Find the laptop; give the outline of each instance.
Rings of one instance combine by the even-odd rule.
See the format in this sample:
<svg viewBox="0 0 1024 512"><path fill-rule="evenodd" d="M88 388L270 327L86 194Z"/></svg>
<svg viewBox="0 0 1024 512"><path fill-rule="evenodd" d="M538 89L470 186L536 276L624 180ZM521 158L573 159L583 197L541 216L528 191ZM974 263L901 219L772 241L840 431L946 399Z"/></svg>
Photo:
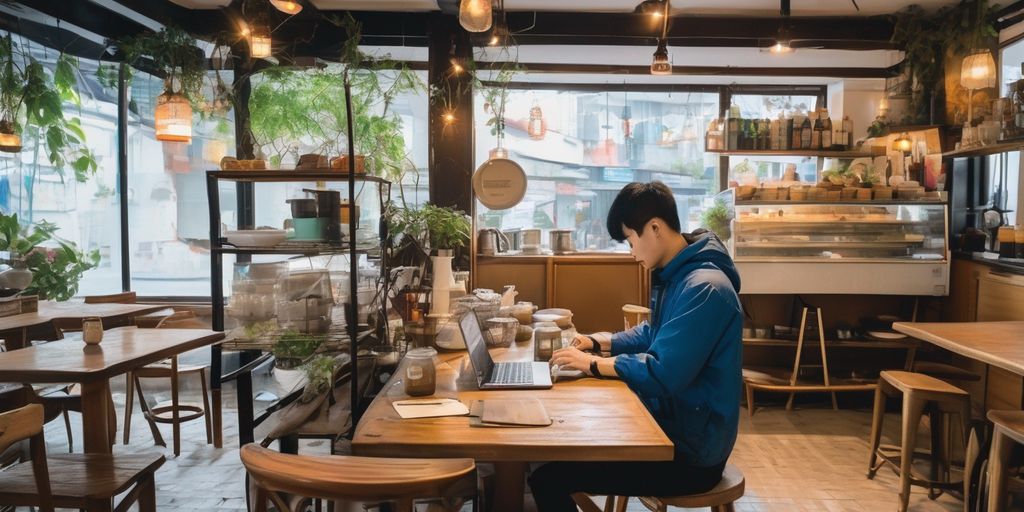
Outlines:
<svg viewBox="0 0 1024 512"><path fill-rule="evenodd" d="M460 320L460 326L469 354L470 361L476 375L479 389L546 389L552 387L552 383L549 364L545 362L524 361L495 363L489 355L477 317L473 312L467 312Z"/></svg>

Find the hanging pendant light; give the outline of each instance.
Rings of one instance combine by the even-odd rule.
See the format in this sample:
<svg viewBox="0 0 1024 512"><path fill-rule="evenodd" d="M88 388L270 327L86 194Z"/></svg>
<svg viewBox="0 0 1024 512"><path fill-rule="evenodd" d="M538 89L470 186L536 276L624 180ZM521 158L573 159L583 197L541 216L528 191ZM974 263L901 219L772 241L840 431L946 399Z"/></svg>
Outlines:
<svg viewBox="0 0 1024 512"><path fill-rule="evenodd" d="M967 89L980 89L994 87L996 78L995 63L991 53L987 50L981 50L968 55L963 59L960 78L961 86Z"/></svg>
<svg viewBox="0 0 1024 512"><path fill-rule="evenodd" d="M297 14L302 11L303 7L299 2L287 0L270 0L270 3L278 10L286 14L293 15Z"/></svg>
<svg viewBox="0 0 1024 512"><path fill-rule="evenodd" d="M653 55L653 59L651 64L650 69L652 75L670 75L672 72L672 65L669 59L666 39L661 39Z"/></svg>
<svg viewBox="0 0 1024 512"><path fill-rule="evenodd" d="M780 38L776 40L776 42L770 49L771 53L776 54L780 54L791 53L792 49L788 40Z"/></svg>
<svg viewBox="0 0 1024 512"><path fill-rule="evenodd" d="M22 146L20 136L15 132L13 123L5 119L0 122L0 152L17 153L21 152Z"/></svg>
<svg viewBox="0 0 1024 512"><path fill-rule="evenodd" d="M183 95L173 92L169 83L164 92L158 96L155 114L155 124L156 140L170 142L181 142L190 143L192 134L192 109L190 103Z"/></svg>
<svg viewBox="0 0 1024 512"><path fill-rule="evenodd" d="M251 27L249 36L250 52L251 57L256 58L266 58L272 56L272 39L268 25L261 23L256 23Z"/></svg>
<svg viewBox="0 0 1024 512"><path fill-rule="evenodd" d="M535 100L530 110L530 116L527 129L529 137L534 140L541 140L545 137L546 131L546 122L543 116L543 113L538 103Z"/></svg>
<svg viewBox="0 0 1024 512"><path fill-rule="evenodd" d="M492 24L492 11L491 0L460 0L459 17L460 25L466 30L470 32L484 32L490 29Z"/></svg>
<svg viewBox="0 0 1024 512"><path fill-rule="evenodd" d="M912 149L912 142L907 133L904 132L893 141L893 145L892 149L904 153L909 153Z"/></svg>

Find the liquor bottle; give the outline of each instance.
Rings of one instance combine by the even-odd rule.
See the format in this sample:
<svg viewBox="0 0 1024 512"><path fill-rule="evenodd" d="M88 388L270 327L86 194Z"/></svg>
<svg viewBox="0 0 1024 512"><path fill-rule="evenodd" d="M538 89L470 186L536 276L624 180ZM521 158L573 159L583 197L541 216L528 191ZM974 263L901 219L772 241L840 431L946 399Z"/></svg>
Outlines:
<svg viewBox="0 0 1024 512"><path fill-rule="evenodd" d="M771 140L771 126L772 122L769 118L765 118L762 122L762 129L763 127L762 136L763 139L762 144L762 148L765 150L770 150L772 145Z"/></svg>
<svg viewBox="0 0 1024 512"><path fill-rule="evenodd" d="M818 112L809 113L809 118L813 118L810 140L807 149L816 150L821 149L821 134L822 124Z"/></svg>
<svg viewBox="0 0 1024 512"><path fill-rule="evenodd" d="M790 145L790 149L802 149L802 131L803 123L806 118L798 111L793 117L791 125Z"/></svg>
<svg viewBox="0 0 1024 512"><path fill-rule="evenodd" d="M726 128L727 144L725 149L732 150L739 149L740 121L738 115L733 115L735 110L731 107L729 111L726 123L727 123Z"/></svg>
<svg viewBox="0 0 1024 512"><path fill-rule="evenodd" d="M780 135L781 121L781 115L780 118L775 120L770 121L770 136L769 134L770 142L769 149L774 150L779 150Z"/></svg>
<svg viewBox="0 0 1024 512"><path fill-rule="evenodd" d="M853 126L851 121L848 116L844 116L842 123L842 129L845 134L845 138L844 143L848 149L853 149Z"/></svg>
<svg viewBox="0 0 1024 512"><path fill-rule="evenodd" d="M821 148L825 150L831 150L833 143L833 126L830 118L827 109L822 109L822 114L823 120L822 120L821 143Z"/></svg>

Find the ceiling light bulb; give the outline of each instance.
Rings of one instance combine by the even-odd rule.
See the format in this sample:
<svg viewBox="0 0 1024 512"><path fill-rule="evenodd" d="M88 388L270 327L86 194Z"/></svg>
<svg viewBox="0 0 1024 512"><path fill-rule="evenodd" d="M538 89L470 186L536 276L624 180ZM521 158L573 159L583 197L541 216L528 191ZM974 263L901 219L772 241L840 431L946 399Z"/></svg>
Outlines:
<svg viewBox="0 0 1024 512"><path fill-rule="evenodd" d="M489 40L489 46L507 46L510 38L510 32L506 24L499 19L493 26L491 30L491 36Z"/></svg>
<svg viewBox="0 0 1024 512"><path fill-rule="evenodd" d="M634 13L641 14L649 14L656 18L658 18L664 15L665 7L665 0L644 0L634 9Z"/></svg>
<svg viewBox="0 0 1024 512"><path fill-rule="evenodd" d="M459 22L464 29L470 32L484 32L490 29L492 24L492 11L491 0L461 0L459 11Z"/></svg>
<svg viewBox="0 0 1024 512"><path fill-rule="evenodd" d="M672 74L672 65L669 59L669 56L667 48L667 43L665 40L661 40L654 54L650 69L652 75L668 75Z"/></svg>
<svg viewBox="0 0 1024 512"><path fill-rule="evenodd" d="M303 7L299 2L288 0L270 0L270 3L277 9L285 14L294 15L302 11Z"/></svg>
<svg viewBox="0 0 1024 512"><path fill-rule="evenodd" d="M792 49L788 41L779 39L771 48L770 51L775 54L781 54L788 53L792 51Z"/></svg>

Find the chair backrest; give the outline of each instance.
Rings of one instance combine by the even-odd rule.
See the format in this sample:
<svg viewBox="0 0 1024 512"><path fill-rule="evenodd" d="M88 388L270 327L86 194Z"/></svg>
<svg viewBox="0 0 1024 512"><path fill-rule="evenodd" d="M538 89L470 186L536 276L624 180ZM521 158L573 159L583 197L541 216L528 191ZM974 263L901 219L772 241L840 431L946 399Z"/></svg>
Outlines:
<svg viewBox="0 0 1024 512"><path fill-rule="evenodd" d="M277 493L286 493L304 497L330 500L375 501L405 500L417 498L446 496L448 490L476 471L473 459L416 459L302 455L284 454L248 443L240 449L242 463L258 487L269 494L268 498L281 508L288 510L286 503ZM265 502L256 504L256 510L265 510Z"/></svg>
<svg viewBox="0 0 1024 512"><path fill-rule="evenodd" d="M107 295L99 295L87 296L83 299L86 304L117 303L120 304L134 304L137 300L136 292L131 291Z"/></svg>
<svg viewBox="0 0 1024 512"><path fill-rule="evenodd" d="M0 453L14 444L28 439L30 443L31 459L39 500L39 508L43 511L51 512L54 510L48 472L43 434L44 413L41 404L31 404L26 406L6 412L0 414Z"/></svg>
<svg viewBox="0 0 1024 512"><path fill-rule="evenodd" d="M184 310L186 311L177 311L163 319L157 324L156 328L198 329L209 329L211 326L199 320L192 311Z"/></svg>

